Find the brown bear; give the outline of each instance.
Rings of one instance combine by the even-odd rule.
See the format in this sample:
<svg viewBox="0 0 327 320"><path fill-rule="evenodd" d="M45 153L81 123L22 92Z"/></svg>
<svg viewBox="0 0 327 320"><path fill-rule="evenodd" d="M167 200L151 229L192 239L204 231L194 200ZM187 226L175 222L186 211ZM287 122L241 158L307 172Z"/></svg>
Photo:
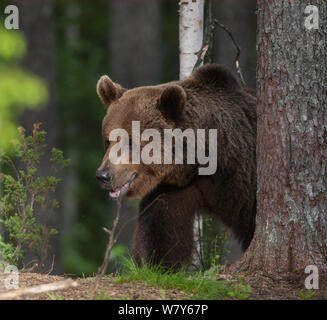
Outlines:
<svg viewBox="0 0 327 320"><path fill-rule="evenodd" d="M217 217L230 228L241 242L244 250L248 247L254 233L256 209L256 99L247 89L243 89L232 73L222 66L214 64L204 66L198 69L187 79L158 85L141 87L128 90L113 82L106 76L101 77L97 85L97 93L107 109L102 125L102 133L106 152L101 165L96 172L96 176L112 197L124 196L142 199L140 205L133 245L133 256L137 263L160 263L165 267L176 269L191 262L194 248L193 226L196 213L203 209ZM152 127L162 133L167 129L216 129L217 135L215 142L217 146L217 171L210 175L198 175L199 163L188 164L144 163L112 163L109 159L109 153L118 141L109 141L109 136L113 129L122 128L132 137L132 121L139 121L141 131ZM144 148L146 142L140 141L140 149ZM209 143L206 138L204 144Z"/></svg>

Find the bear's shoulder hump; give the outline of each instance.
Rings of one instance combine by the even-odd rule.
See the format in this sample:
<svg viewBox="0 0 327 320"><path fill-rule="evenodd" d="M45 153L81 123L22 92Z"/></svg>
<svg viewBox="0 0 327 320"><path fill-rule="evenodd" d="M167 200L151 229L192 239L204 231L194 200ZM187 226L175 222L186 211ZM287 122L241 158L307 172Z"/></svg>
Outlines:
<svg viewBox="0 0 327 320"><path fill-rule="evenodd" d="M201 67L192 73L190 80L193 81L202 86L211 85L218 89L224 89L227 91L234 91L241 88L239 82L230 70L218 64L209 64Z"/></svg>

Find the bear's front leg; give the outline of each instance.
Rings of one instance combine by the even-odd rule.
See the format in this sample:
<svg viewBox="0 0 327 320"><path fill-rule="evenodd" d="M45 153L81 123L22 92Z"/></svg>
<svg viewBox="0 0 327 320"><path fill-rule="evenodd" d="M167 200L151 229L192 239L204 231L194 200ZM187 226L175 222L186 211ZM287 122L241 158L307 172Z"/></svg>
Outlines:
<svg viewBox="0 0 327 320"><path fill-rule="evenodd" d="M141 265L142 261L152 264L160 264L165 268L169 268L176 270L182 266L191 263L194 245L193 230L194 219L195 213L201 208L201 197L197 189L192 186L181 189L167 186L159 186L154 192L142 199L134 237L133 252L133 256L137 263Z"/></svg>

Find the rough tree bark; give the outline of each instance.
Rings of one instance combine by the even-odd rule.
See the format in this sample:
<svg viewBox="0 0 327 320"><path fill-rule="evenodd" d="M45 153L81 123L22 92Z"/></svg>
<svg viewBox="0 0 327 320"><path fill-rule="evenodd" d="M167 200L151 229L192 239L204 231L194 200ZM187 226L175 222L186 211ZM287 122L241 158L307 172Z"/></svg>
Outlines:
<svg viewBox="0 0 327 320"><path fill-rule="evenodd" d="M318 7L321 24L318 30L305 28L305 8L308 4L307 0L287 1L270 0L270 1L258 0L258 61L257 80L258 114L257 168L258 178L256 231L253 241L243 258L236 263L235 268L252 272L261 271L273 275L283 275L297 270L301 275L307 265L316 265L321 275L327 272L327 126L327 30L322 22L327 20L327 4L325 0L315 0L310 3Z"/></svg>

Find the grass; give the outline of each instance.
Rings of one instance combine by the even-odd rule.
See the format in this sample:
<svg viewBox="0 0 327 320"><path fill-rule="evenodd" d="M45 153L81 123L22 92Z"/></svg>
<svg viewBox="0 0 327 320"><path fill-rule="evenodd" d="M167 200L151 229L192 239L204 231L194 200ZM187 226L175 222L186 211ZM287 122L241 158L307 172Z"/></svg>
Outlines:
<svg viewBox="0 0 327 320"><path fill-rule="evenodd" d="M52 294L48 292L49 293L46 293L48 297L52 300L63 300L63 297L61 295L57 294Z"/></svg>
<svg viewBox="0 0 327 320"><path fill-rule="evenodd" d="M123 295L122 295L118 298L114 298L107 295L103 292L100 293L95 296L95 300L127 300L128 298L127 296Z"/></svg>
<svg viewBox="0 0 327 320"><path fill-rule="evenodd" d="M308 290L305 292L299 291L298 293L300 296L302 300L311 300L314 296L315 294L316 293L310 290Z"/></svg>
<svg viewBox="0 0 327 320"><path fill-rule="evenodd" d="M241 280L237 283L233 283L223 280L218 280L207 277L201 272L188 272L184 270L181 270L177 272L164 271L161 266L149 266L144 264L140 267L135 264L131 259L124 259L125 271L117 277L116 283L141 282L146 285L159 287L163 289L177 289L181 291L185 294L185 298L203 300L232 299L248 299L248 295L251 291L251 286L245 286Z"/></svg>

